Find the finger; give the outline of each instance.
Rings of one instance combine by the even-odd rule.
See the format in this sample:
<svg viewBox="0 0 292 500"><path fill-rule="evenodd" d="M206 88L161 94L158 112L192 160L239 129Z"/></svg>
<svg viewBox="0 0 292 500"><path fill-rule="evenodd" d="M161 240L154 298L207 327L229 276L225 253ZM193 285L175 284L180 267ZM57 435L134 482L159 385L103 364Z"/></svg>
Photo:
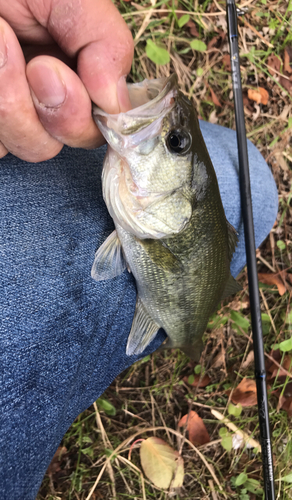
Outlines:
<svg viewBox="0 0 292 500"><path fill-rule="evenodd" d="M53 57L47 56L38 56L30 61L27 66L27 78L32 91L32 96L40 121L49 134L66 145L74 147L91 148L100 146L104 141L102 136L92 118L92 105L91 100L83 84L78 76L69 67L59 60Z"/></svg>
<svg viewBox="0 0 292 500"><path fill-rule="evenodd" d="M33 104L25 72L25 64L24 57L17 39L13 31L10 27L4 20L0 18L0 132L0 140L6 149L18 157L27 161L41 161L55 156L62 149L62 144L48 134L41 124Z"/></svg>
<svg viewBox="0 0 292 500"><path fill-rule="evenodd" d="M3 158L8 152L8 151L2 143L0 143L0 158Z"/></svg>
<svg viewBox="0 0 292 500"><path fill-rule="evenodd" d="M72 57L78 54L78 72L92 100L107 112L114 113L127 110L131 107L124 77L129 73L133 56L133 40L130 32L126 24L111 0L70 0L59 0L55 2L51 0L47 5L46 19L48 31L67 55ZM40 23L45 23L39 12L35 14ZM31 5L36 3L30 0Z"/></svg>

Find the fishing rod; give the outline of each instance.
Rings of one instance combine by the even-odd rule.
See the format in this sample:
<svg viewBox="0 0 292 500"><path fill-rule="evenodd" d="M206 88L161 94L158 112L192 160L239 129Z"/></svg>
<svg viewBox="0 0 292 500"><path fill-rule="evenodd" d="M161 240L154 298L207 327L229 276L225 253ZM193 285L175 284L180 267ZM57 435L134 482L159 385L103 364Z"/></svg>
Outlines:
<svg viewBox="0 0 292 500"><path fill-rule="evenodd" d="M250 182L246 134L243 103L239 57L238 42L237 15L235 0L227 0L226 6L232 77L238 150L241 205L244 227L246 253L252 327L253 337L254 359L260 433L262 450L262 458L264 478L265 500L275 500L273 465L269 418L268 401L262 328L257 270L256 255Z"/></svg>

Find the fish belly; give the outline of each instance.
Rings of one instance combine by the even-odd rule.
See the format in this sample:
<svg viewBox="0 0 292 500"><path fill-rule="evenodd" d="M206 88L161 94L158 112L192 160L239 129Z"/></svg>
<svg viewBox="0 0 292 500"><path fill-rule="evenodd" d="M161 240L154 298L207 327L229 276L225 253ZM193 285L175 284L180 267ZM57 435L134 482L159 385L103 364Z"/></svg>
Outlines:
<svg viewBox="0 0 292 500"><path fill-rule="evenodd" d="M219 301L229 271L220 252L208 243L208 252L206 253L200 241L194 242L191 255L180 255L182 266L181 270L176 272L170 272L156 264L151 260L138 239L117 225L117 232L120 239L127 262L135 278L138 294L147 312L158 325L164 329L169 338L167 347L179 347L187 353L192 349L192 357L196 357L194 351L201 353L201 340L209 318Z"/></svg>

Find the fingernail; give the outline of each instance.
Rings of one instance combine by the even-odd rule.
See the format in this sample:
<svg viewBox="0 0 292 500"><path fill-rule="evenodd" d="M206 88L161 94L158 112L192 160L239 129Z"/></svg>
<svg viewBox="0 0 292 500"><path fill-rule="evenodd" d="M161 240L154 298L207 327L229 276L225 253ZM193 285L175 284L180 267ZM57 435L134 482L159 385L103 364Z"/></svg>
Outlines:
<svg viewBox="0 0 292 500"><path fill-rule="evenodd" d="M40 105L43 105L47 107L58 107L65 101L66 95L66 88L59 74L51 67L42 63L32 63L28 66L27 77L31 88Z"/></svg>
<svg viewBox="0 0 292 500"><path fill-rule="evenodd" d="M0 31L0 68L1 68L6 64L7 58L7 48L5 40L4 32L1 28Z"/></svg>
<svg viewBox="0 0 292 500"><path fill-rule="evenodd" d="M119 104L120 112L125 112L131 109L132 108L129 96L129 93L126 82L126 77L122 76L119 80L117 86L117 95Z"/></svg>

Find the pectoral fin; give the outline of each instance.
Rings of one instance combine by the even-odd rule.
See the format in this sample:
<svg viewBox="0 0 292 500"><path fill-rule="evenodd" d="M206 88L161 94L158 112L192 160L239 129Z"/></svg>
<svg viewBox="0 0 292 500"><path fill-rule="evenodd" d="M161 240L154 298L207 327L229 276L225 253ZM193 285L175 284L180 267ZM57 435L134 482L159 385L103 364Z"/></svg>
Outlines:
<svg viewBox="0 0 292 500"><path fill-rule="evenodd" d="M174 254L165 246L159 240L146 239L142 240L139 240L139 242L153 263L165 271L168 271L174 273L182 271L182 264Z"/></svg>
<svg viewBox="0 0 292 500"><path fill-rule="evenodd" d="M230 274L223 293L220 300L223 300L231 295L235 294L236 293L242 289L241 285L235 280L231 274Z"/></svg>
<svg viewBox="0 0 292 500"><path fill-rule="evenodd" d="M160 327L149 315L145 309L141 300L138 295L137 300L136 307L131 330L129 336L127 344L126 353L129 356L135 354L139 354L143 352L153 339Z"/></svg>
<svg viewBox="0 0 292 500"><path fill-rule="evenodd" d="M94 261L91 272L91 275L94 280L99 281L111 279L121 274L126 268L126 264L125 260L123 256L122 247L119 239L115 229L96 252Z"/></svg>

